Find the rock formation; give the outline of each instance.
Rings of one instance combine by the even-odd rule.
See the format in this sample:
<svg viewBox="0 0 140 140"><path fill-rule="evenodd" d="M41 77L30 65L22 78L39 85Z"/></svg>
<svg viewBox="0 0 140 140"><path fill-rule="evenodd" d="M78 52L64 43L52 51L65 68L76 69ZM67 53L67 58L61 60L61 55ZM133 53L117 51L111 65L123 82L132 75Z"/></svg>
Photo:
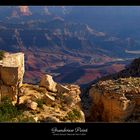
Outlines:
<svg viewBox="0 0 140 140"><path fill-rule="evenodd" d="M16 90L17 86L22 86L22 84L24 73L24 54L22 53L14 53L16 54L5 53L3 58L0 63L0 90L1 98L3 98L3 97L8 95L8 96L12 97L13 100L15 98L17 93Z"/></svg>
<svg viewBox="0 0 140 140"><path fill-rule="evenodd" d="M65 92L69 92L69 89L66 87L62 85L55 82L54 81L51 75L46 75L48 74L44 75L41 79L40 84L41 87L44 87L48 90L54 92L64 93Z"/></svg>
<svg viewBox="0 0 140 140"><path fill-rule="evenodd" d="M57 84L58 83L54 82L52 76L48 75L44 75L41 79L40 84L40 86L45 87L46 87L46 89L53 92L57 92L56 86Z"/></svg>
<svg viewBox="0 0 140 140"><path fill-rule="evenodd" d="M85 119L84 114L81 109L80 102L81 102L80 97L80 87L76 85L64 85L57 83L54 81L52 76L47 74L42 76L41 80L39 85L33 85L25 83L24 84L22 83L24 74L24 54L22 53L17 53L13 54L5 53L4 57L0 63L0 95L1 99L3 99L5 97L11 98L14 104L13 105L19 109L20 108L22 112L22 117L27 118L33 118L35 122L85 122ZM20 117L19 116L15 118L13 118L17 123ZM2 100L1 100L1 104L4 101Z"/></svg>
<svg viewBox="0 0 140 140"><path fill-rule="evenodd" d="M6 97L12 99L13 106L22 112L22 117L27 119L32 118L36 122L85 122L85 115L86 117L86 121L93 122L140 122L140 78L135 75L126 77L121 77L101 80L91 86L89 90L88 94L81 95L81 91L79 85L67 84L63 85L54 81L52 76L47 74L43 75L40 81L39 85L35 85L24 83L22 83L24 74L24 53L14 53L16 54L5 53L3 58L0 62L0 95L1 101L0 106L3 102L3 98ZM19 122L21 116L16 116L9 121ZM136 72L139 72L139 64L134 65L134 63L132 63L131 67L136 69ZM83 104L87 110L82 111ZM130 73L132 70L128 67ZM83 100L81 105L81 98ZM138 63L139 61L134 60ZM83 101L86 101L85 104Z"/></svg>
<svg viewBox="0 0 140 140"><path fill-rule="evenodd" d="M25 105L28 109L28 111L26 111L28 117L29 116L35 118L37 118L37 121L40 122L50 122L50 120L53 122L67 122L65 121L72 122L85 122L85 118L83 113L81 109L80 102L81 100L79 94L80 96L80 87L76 85L62 85L67 89L69 89L68 92L63 92L59 91L56 92L48 90L48 88L47 87L43 87L39 85L23 84L20 88L19 101L18 105ZM31 112L39 112L32 115L32 113ZM57 121L52 121L55 117ZM74 113L73 115L73 111L74 109ZM79 114L78 116L76 115ZM76 113L75 111L76 109Z"/></svg>
<svg viewBox="0 0 140 140"><path fill-rule="evenodd" d="M90 115L92 121L96 121L113 122L126 122L131 120L140 121L137 119L131 119L137 116L138 118L139 113L136 114L137 107L138 109L140 105L140 78L135 78L131 77L129 78L121 78L117 80L111 80L101 81L96 84L92 85L91 89L89 90L89 94L92 100L92 105Z"/></svg>

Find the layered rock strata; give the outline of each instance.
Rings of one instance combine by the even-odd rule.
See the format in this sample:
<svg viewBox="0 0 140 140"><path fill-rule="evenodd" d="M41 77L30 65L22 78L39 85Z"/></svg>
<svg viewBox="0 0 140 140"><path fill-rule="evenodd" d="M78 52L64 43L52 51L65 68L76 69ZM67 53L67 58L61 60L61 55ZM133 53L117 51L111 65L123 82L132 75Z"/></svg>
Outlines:
<svg viewBox="0 0 140 140"><path fill-rule="evenodd" d="M92 121L96 121L113 122L126 122L135 115L135 116L139 114L139 113L136 114L137 107L138 109L140 105L140 78L135 78L129 77L131 78L121 78L117 80L111 80L101 81L96 84L92 85L91 89L89 91L89 96L91 97L92 101L92 106L90 112L91 113L90 116ZM134 121L140 121L139 119L137 120Z"/></svg>

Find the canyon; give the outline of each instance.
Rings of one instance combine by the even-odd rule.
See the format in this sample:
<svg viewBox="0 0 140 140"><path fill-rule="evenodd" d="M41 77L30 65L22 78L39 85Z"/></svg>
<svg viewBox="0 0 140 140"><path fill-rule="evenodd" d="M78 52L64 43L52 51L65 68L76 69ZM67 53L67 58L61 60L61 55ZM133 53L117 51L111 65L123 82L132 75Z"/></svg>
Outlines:
<svg viewBox="0 0 140 140"><path fill-rule="evenodd" d="M4 7L0 7L0 12L5 14L0 14L0 49L13 53L19 52L23 52L25 55L25 69L24 82L26 82L34 84L39 83L41 77L46 73L50 74L54 77L55 81L62 83L73 83L78 85L83 86L103 76L121 71L129 63L135 58L139 57L139 54L135 53L139 50L139 43L138 39L132 36L121 37L121 35L116 35L103 30L93 26L97 21L96 17L93 13L93 20L90 19L89 14L87 18L84 15L83 20L78 13L86 11L88 12L87 7L82 7L77 9L74 7L67 7L27 6L20 7L16 6L6 6ZM99 12L96 7L92 7L88 9ZM74 18L75 16L80 20L78 21ZM84 20L88 23L82 22L78 22ZM93 21L93 25L90 22L92 21ZM114 31L115 33L118 28Z"/></svg>
<svg viewBox="0 0 140 140"><path fill-rule="evenodd" d="M0 105L0 121L21 122L101 122L139 122L139 95L140 83L139 79L140 73L139 44L140 46L139 29L139 9L124 7L119 10L115 7L114 9L110 7L105 8L99 7L76 7L72 6L68 7L62 6L55 7L51 6L5 6L0 8L0 39ZM8 114L10 113L14 113L10 116ZM2 112L7 113L5 116Z"/></svg>

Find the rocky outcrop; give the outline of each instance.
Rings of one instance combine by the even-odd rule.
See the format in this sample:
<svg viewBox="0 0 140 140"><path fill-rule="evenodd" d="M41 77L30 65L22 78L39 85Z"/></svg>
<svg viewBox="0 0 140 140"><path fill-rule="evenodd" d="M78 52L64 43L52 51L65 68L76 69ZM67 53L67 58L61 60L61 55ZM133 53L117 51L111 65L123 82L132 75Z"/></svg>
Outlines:
<svg viewBox="0 0 140 140"><path fill-rule="evenodd" d="M22 53L14 53L16 54L5 53L3 58L0 62L0 80L1 80L0 84L0 88L1 98L5 97L3 96L8 96L12 98L12 100L16 98L17 92L17 87L20 87L22 84L24 73L24 54Z"/></svg>
<svg viewBox="0 0 140 140"><path fill-rule="evenodd" d="M20 87L19 100L19 106L22 105L26 106L28 109L28 111L26 110L25 116L36 118L37 118L37 122L85 122L85 118L84 114L81 109L80 104L81 101L80 96L80 87L76 85L64 85L58 84L60 85L65 89L70 89L66 91L68 92L58 92L59 90L56 92L55 92L48 90L48 88L37 85L25 84L24 84ZM33 112L34 110L34 115L30 112ZM74 113L73 111L74 109ZM54 119L55 117L55 121Z"/></svg>
<svg viewBox="0 0 140 140"><path fill-rule="evenodd" d="M56 87L57 83L53 81L53 79L51 75L45 75L41 78L40 85L40 86L44 87L48 90L53 92L57 92L57 88Z"/></svg>
<svg viewBox="0 0 140 140"><path fill-rule="evenodd" d="M92 106L90 112L90 120L95 121L115 122L125 122L129 120L133 117L135 113L136 116L136 111L134 110L139 107L140 99L140 78L135 78L129 77L131 78L121 78L117 80L111 80L101 81L94 85L93 84L90 90L89 89L89 94L92 100ZM140 120L136 120L134 121L138 121Z"/></svg>
<svg viewBox="0 0 140 140"><path fill-rule="evenodd" d="M14 53L16 54L5 53L4 57L0 62L0 91L1 103L5 102L4 101L3 97L7 97L10 98L13 102L13 106L19 108L17 109L22 111L22 117L28 119L33 118L35 122L85 122L85 118L80 106L80 87L76 85L64 85L57 83L54 81L52 76L47 74L42 77L39 85L34 85L22 83L24 74L24 54L22 53ZM17 116L17 118L12 118L17 121L21 116L20 117Z"/></svg>

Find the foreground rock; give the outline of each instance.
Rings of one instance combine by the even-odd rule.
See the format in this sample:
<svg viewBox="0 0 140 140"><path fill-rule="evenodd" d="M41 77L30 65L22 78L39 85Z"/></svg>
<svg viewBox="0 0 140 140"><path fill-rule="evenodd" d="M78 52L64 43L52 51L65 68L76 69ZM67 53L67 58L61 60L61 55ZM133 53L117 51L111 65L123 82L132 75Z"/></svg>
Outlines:
<svg viewBox="0 0 140 140"><path fill-rule="evenodd" d="M47 75L47 74L43 76L40 82L40 86L44 87L48 90L53 92L57 92L57 88L56 87L57 83L53 81L53 79L51 75Z"/></svg>
<svg viewBox="0 0 140 140"><path fill-rule="evenodd" d="M1 74L1 79L4 83L6 85L13 86L17 86L15 85L20 84L22 85L23 78L24 72L24 54L22 53L18 53L12 54L6 53L5 56L2 61L0 65L1 65L0 76Z"/></svg>
<svg viewBox="0 0 140 140"><path fill-rule="evenodd" d="M14 53L16 54L5 53L3 58L0 62L0 89L1 99L5 97L6 96L10 97L11 99L16 101L17 93L17 88L21 86L22 86L23 77L24 73L24 54L22 53Z"/></svg>
<svg viewBox="0 0 140 140"><path fill-rule="evenodd" d="M52 76L50 75L45 75L42 77L39 85L24 84L22 83L23 79L24 71L24 54L22 53L17 53L13 54L5 53L3 58L0 62L0 98L1 104L4 104L5 99L3 97L7 97L11 100L8 100L8 104L12 101L13 106L12 107L10 103L10 108L14 109L17 114L13 114L17 116L13 118L7 121L13 121L13 120L17 122L24 118L24 121L28 121L33 120L36 122L85 122L85 118L80 105L81 100L80 99L80 87L75 85L62 85L54 81ZM18 116L19 112L19 114L22 112L21 116ZM6 108L7 106L7 101L6 103Z"/></svg>
<svg viewBox="0 0 140 140"><path fill-rule="evenodd" d="M39 87L45 87L48 91L62 93L71 91L68 89L68 88L58 83L54 82L54 81L51 75L45 74L47 75L43 75L43 77L42 77L39 85L41 86Z"/></svg>
<svg viewBox="0 0 140 140"><path fill-rule="evenodd" d="M96 121L115 122L125 122L131 120L130 118L140 114L138 112L136 113L137 108L139 108L140 104L140 78L133 78L129 77L131 78L121 78L117 80L111 80L101 81L94 85L92 85L91 90L90 88L89 94L92 100L92 107L90 111L90 120L92 121ZM135 118L135 121L140 121L140 119L136 120Z"/></svg>
<svg viewBox="0 0 140 140"><path fill-rule="evenodd" d="M76 85L67 85L65 86L68 92L52 92L47 90L46 87L41 87L37 85L23 84L24 85L20 88L19 101L19 105L25 106L29 109L26 110L25 116L28 117L37 118L37 121L35 122L85 122L85 118L84 114L81 109L80 102L81 102L80 97L80 87L79 87Z"/></svg>

